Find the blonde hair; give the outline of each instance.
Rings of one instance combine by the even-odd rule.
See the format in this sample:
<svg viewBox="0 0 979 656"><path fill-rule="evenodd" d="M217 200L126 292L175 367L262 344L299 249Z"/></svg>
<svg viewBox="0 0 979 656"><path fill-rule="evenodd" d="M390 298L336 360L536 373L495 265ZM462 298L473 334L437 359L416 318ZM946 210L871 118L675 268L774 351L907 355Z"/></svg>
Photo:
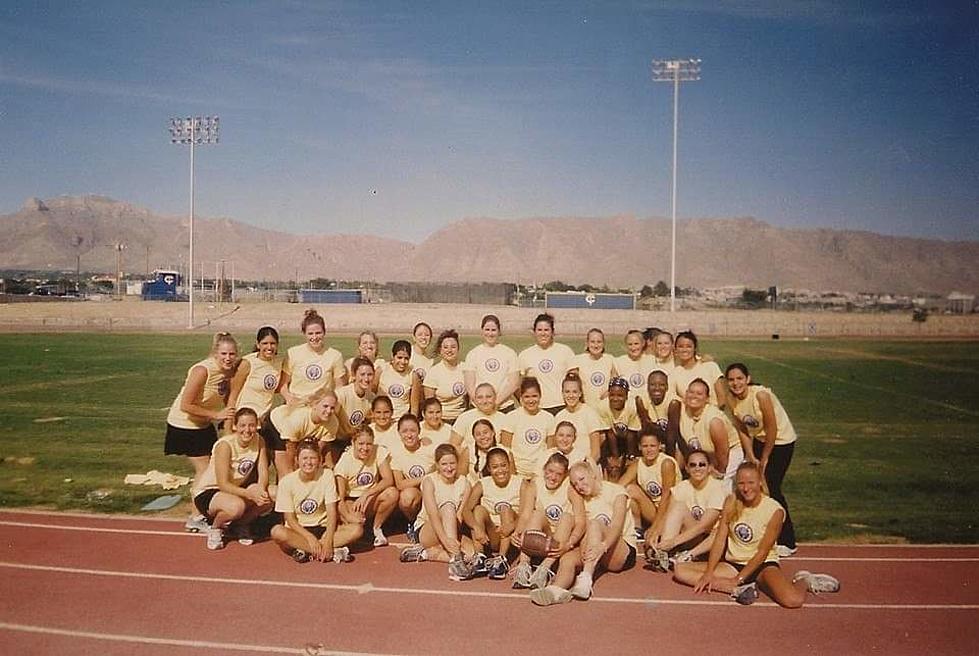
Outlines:
<svg viewBox="0 0 979 656"><path fill-rule="evenodd" d="M763 496L768 496L767 485L759 467L756 463L749 461L743 461L736 470L734 478L735 482L742 471L752 471L758 476L761 484L761 492ZM743 500L736 484L735 483L734 488L735 503L734 512L731 522L736 522L740 517L746 507L744 500Z"/></svg>
<svg viewBox="0 0 979 656"><path fill-rule="evenodd" d="M210 351L212 354L216 353L220 344L227 343L234 345L236 352L238 351L238 345L237 341L230 332L217 332L213 337Z"/></svg>
<svg viewBox="0 0 979 656"><path fill-rule="evenodd" d="M583 460L571 465L568 471L569 478L574 471L580 471L587 472L591 477L594 484L592 492L589 498L597 497L601 493L602 481L601 473L598 469L597 466L586 460Z"/></svg>

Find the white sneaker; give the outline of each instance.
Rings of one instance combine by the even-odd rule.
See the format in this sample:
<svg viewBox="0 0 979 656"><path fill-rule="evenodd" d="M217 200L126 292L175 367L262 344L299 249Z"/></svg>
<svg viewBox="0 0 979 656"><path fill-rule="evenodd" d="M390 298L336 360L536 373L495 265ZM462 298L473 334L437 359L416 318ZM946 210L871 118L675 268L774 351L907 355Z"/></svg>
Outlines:
<svg viewBox="0 0 979 656"><path fill-rule="evenodd" d="M787 558L792 556L796 553L798 549L797 547L793 548L787 547L789 546L778 544L780 545L776 545L776 554L781 558Z"/></svg>
<svg viewBox="0 0 979 656"><path fill-rule="evenodd" d="M208 528L206 532L207 538L207 543L206 545L208 550L218 550L224 548L224 540L223 531L219 528Z"/></svg>
<svg viewBox="0 0 979 656"><path fill-rule="evenodd" d="M588 600L592 593L592 577L583 572L577 576L573 585L570 591L571 595L576 598L582 600Z"/></svg>
<svg viewBox="0 0 979 656"><path fill-rule="evenodd" d="M514 580L512 586L515 589L526 589L531 587L531 581L533 570L529 562L520 562L514 569Z"/></svg>
<svg viewBox="0 0 979 656"><path fill-rule="evenodd" d="M342 563L349 562L353 560L353 556L351 555L348 547L342 546L334 549L333 556L333 562L338 563Z"/></svg>
<svg viewBox="0 0 979 656"><path fill-rule="evenodd" d="M758 598L758 592L756 584L752 582L735 587L731 594L733 600L742 605L752 605Z"/></svg>
<svg viewBox="0 0 979 656"><path fill-rule="evenodd" d="M375 529L374 531L373 546L376 547L386 546L390 543L387 538L384 534L381 529Z"/></svg>
<svg viewBox="0 0 979 656"><path fill-rule="evenodd" d="M572 601L572 593L564 589L557 586L550 585L545 587L531 590L530 595L531 600L535 605L544 606L566 603Z"/></svg>
<svg viewBox="0 0 979 656"><path fill-rule="evenodd" d="M816 594L825 592L830 593L834 593L839 591L841 586L840 581L831 575L818 573L811 573L805 570L800 570L793 577L792 582L805 581L809 592Z"/></svg>
<svg viewBox="0 0 979 656"><path fill-rule="evenodd" d="M529 583L531 588L538 589L548 587L554 575L550 567L538 566L531 576Z"/></svg>
<svg viewBox="0 0 979 656"><path fill-rule="evenodd" d="M208 530L210 526L205 516L199 514L195 515L189 516L184 525L185 531L195 533L204 532Z"/></svg>

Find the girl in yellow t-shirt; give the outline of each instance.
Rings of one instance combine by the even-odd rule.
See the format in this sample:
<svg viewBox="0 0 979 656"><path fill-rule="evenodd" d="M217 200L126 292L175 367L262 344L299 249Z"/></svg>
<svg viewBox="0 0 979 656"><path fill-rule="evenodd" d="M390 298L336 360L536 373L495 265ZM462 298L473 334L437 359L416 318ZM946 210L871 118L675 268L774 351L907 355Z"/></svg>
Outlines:
<svg viewBox="0 0 979 656"><path fill-rule="evenodd" d="M332 454L327 447L337 438L339 423L336 415L337 397L334 391L322 390L305 400L304 405L296 406L281 405L274 409L260 431L273 458L279 480L295 469L296 447L301 440L308 438L316 438L323 449L329 466L333 463Z"/></svg>
<svg viewBox="0 0 979 656"><path fill-rule="evenodd" d="M547 450L547 443L552 441L556 423L552 414L541 409L541 388L536 378L525 378L521 381L519 395L520 407L506 416L507 424L500 432L500 442L512 451L518 476L531 479L535 474L540 455Z"/></svg>
<svg viewBox="0 0 979 656"><path fill-rule="evenodd" d="M401 442L391 448L391 467L397 489L399 493L398 506L407 521L406 531L409 541L416 543L418 538L414 522L422 506L421 484L424 477L435 468L434 447L423 445L420 436L420 425L416 416L410 413L403 416L398 420L397 427Z"/></svg>
<svg viewBox="0 0 979 656"><path fill-rule="evenodd" d="M411 345L405 340L396 340L392 347L392 359L375 378L376 386L375 392L390 397L393 407L394 419L398 420L402 416L409 413L417 416L419 411L422 384L420 373L413 370L410 364L411 354Z"/></svg>
<svg viewBox="0 0 979 656"><path fill-rule="evenodd" d="M698 338L691 330L678 333L674 343L674 355L676 364L670 376L676 398L684 398L687 387L691 381L699 377L708 383L709 391L708 403L721 407L726 407L727 401L727 386L720 368L717 363L703 358L698 354Z"/></svg>
<svg viewBox="0 0 979 656"><path fill-rule="evenodd" d="M574 356L569 373L576 372L582 383L582 393L584 402L597 411L608 393L608 383L616 374L613 356L605 352L605 337L603 331L597 328L591 328L586 335L585 351Z"/></svg>
<svg viewBox="0 0 979 656"><path fill-rule="evenodd" d="M264 326L257 331L255 351L244 356L231 383L228 405L237 409L249 407L256 411L260 424L266 420L275 400L275 395L284 391L287 398L288 376L283 373L284 357L278 354L279 334L273 326ZM231 422L227 421L225 429L232 429Z"/></svg>
<svg viewBox="0 0 979 656"><path fill-rule="evenodd" d="M379 340L376 333L368 330L360 333L358 337L357 354L352 357L347 359L344 364L347 370L348 380L353 380L355 373L354 362L356 358L361 358L365 359L372 364L372 371L380 371L383 367L385 363L384 359L378 357Z"/></svg>
<svg viewBox="0 0 979 656"><path fill-rule="evenodd" d="M781 569L775 545L784 515L782 507L764 493L761 474L756 464L747 461L739 467L736 476L735 493L726 499L711 547L708 561L680 563L676 564L674 577L676 581L693 587L695 592L721 592L729 595L740 604L752 604L758 597L758 587L782 607L799 608L805 603L806 591L814 593L839 591L840 581L827 574L814 574L807 571L798 571L790 580Z"/></svg>
<svg viewBox="0 0 979 656"><path fill-rule="evenodd" d="M571 370L566 376L562 384L562 394L565 404L565 408L558 412L555 418L556 422L567 421L574 425L576 437L576 451L584 451L595 463L599 461L604 428L603 421L596 410L583 402L583 388L582 381L577 372Z"/></svg>
<svg viewBox="0 0 979 656"><path fill-rule="evenodd" d="M506 579L509 569L508 557L511 546L511 537L516 527L522 487L533 483L514 475L508 453L503 447L492 447L487 454L487 464L488 474L472 486L463 509L463 519L470 528L477 557L476 568L485 567L490 579L501 580ZM491 557L480 563L480 555L484 556L487 545L491 551Z"/></svg>
<svg viewBox="0 0 979 656"><path fill-rule="evenodd" d="M361 425L355 433L350 446L342 455L334 470L337 480L340 514L344 521L365 525L367 518L372 518L373 543L375 547L388 545L388 541L382 530L383 524L397 506L398 494L390 464L389 452L385 447L374 444L374 435L369 426Z"/></svg>
<svg viewBox="0 0 979 656"><path fill-rule="evenodd" d="M464 379L464 373L459 361L459 335L454 329L441 332L436 343L436 349L440 356L439 362L430 368L423 382L424 398L437 398L441 403L443 420L451 425L468 406L468 397Z"/></svg>
<svg viewBox="0 0 979 656"><path fill-rule="evenodd" d="M669 505L673 488L682 478L679 466L675 459L661 451L662 446L659 436L650 429L644 428L640 434L640 457L632 461L618 482L625 487L630 497L630 507L637 530L637 537L643 539L642 530L643 525L652 528L657 526L657 519L662 525Z"/></svg>
<svg viewBox="0 0 979 656"><path fill-rule="evenodd" d="M295 402L302 402L321 390L331 391L347 383L347 373L343 363L343 357L337 349L328 346L325 342L325 320L313 308L306 310L300 327L307 342L288 349L284 369L289 378L288 392L293 396Z"/></svg>
<svg viewBox="0 0 979 656"><path fill-rule="evenodd" d="M490 384L494 391L498 409L507 410L513 407L513 396L519 383L520 376L517 355L512 348L500 342L501 326L499 318L495 315L489 314L482 317L481 324L482 343L470 350L462 364L465 386L470 399L474 400L477 388L484 383Z"/></svg>
<svg viewBox="0 0 979 656"><path fill-rule="evenodd" d="M424 322L419 322L413 327L412 336L412 341L410 345L410 367L418 374L418 378L423 381L428 372L434 364L433 358L429 357L428 352L429 347L433 338L433 331L430 325Z"/></svg>

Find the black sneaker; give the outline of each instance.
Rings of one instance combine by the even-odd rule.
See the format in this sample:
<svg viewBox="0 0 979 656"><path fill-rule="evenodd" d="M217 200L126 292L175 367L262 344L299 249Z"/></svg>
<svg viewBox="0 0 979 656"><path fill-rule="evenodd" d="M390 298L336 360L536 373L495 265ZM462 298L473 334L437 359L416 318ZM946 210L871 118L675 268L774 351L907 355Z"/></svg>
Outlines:
<svg viewBox="0 0 979 656"><path fill-rule="evenodd" d="M309 562L311 558L310 554L305 551L298 549L294 549L291 556L295 562L300 563L304 563Z"/></svg>

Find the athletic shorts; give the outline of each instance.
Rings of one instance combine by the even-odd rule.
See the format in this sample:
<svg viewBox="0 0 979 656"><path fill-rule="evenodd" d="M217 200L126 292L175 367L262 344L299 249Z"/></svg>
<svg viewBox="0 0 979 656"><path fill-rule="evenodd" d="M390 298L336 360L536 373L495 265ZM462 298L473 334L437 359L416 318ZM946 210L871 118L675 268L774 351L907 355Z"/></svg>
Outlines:
<svg viewBox="0 0 979 656"><path fill-rule="evenodd" d="M635 566L637 558L637 549L633 546L626 543L629 550L629 553L624 563L622 570L623 571L630 569Z"/></svg>
<svg viewBox="0 0 979 656"><path fill-rule="evenodd" d="M212 499L220 490L216 488L204 490L195 496L193 500L196 507L200 513L206 517L209 517L209 505Z"/></svg>
<svg viewBox="0 0 979 656"><path fill-rule="evenodd" d="M318 540L325 534L326 526L316 525L314 526L304 526L304 528L315 536Z"/></svg>
<svg viewBox="0 0 979 656"><path fill-rule="evenodd" d="M779 563L774 561L764 561L751 576L744 580L744 583L752 583L756 581L761 573L768 567L780 567ZM740 573L747 564L729 563L728 563Z"/></svg>
<svg viewBox="0 0 979 656"><path fill-rule="evenodd" d="M204 428L194 429L180 428L167 424L164 451L165 455L181 455L192 457L209 456L218 437L215 426L211 424Z"/></svg>
<svg viewBox="0 0 979 656"><path fill-rule="evenodd" d="M282 439L278 429L274 426L273 422L270 420L263 424L259 432L265 441L266 447L269 452L280 451L286 451L286 441Z"/></svg>

